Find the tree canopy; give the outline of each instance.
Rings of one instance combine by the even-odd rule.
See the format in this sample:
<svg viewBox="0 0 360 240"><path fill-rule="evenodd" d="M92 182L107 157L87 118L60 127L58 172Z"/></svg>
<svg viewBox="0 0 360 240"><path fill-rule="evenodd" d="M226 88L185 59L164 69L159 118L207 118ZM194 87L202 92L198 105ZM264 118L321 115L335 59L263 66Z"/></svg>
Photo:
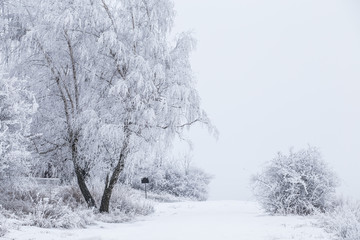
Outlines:
<svg viewBox="0 0 360 240"><path fill-rule="evenodd" d="M98 0L40 1L4 0L3 5L6 13L2 20L7 23L3 36L4 59L12 75L30 79L29 84L39 102L39 110L34 119L33 132L37 136L34 140L34 146L40 156L46 159L52 159L50 164L55 171L68 177L74 172L80 188L89 206L97 206L85 182L90 178L96 177L103 179L105 187L100 211L108 211L108 203L113 189L126 163L136 158L136 154L143 152L159 143L168 144L185 129L197 122L209 124L208 118L201 108L188 56L196 43L189 34L182 33L172 43L168 39L173 26L174 12L172 0Z"/></svg>

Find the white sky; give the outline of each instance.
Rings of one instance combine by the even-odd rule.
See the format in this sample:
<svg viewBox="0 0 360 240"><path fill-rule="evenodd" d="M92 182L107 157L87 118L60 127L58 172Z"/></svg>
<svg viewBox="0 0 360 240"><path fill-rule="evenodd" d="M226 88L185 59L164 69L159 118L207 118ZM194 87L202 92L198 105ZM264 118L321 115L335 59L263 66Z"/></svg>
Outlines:
<svg viewBox="0 0 360 240"><path fill-rule="evenodd" d="M193 130L191 134L195 149L193 155L197 165L216 175L215 179L211 185L211 199L249 199L251 195L249 187L249 178L261 168L265 162L273 158L278 151L286 151L292 146L296 149L305 147L309 144L319 147L325 159L338 174L343 183L339 192L346 196L360 197L360 2L344 0L304 0L298 1L278 0L174 0L177 13L175 32L192 30L199 44L192 56L193 69L196 75L203 106L221 133L218 141L209 136L205 129L198 128Z"/></svg>

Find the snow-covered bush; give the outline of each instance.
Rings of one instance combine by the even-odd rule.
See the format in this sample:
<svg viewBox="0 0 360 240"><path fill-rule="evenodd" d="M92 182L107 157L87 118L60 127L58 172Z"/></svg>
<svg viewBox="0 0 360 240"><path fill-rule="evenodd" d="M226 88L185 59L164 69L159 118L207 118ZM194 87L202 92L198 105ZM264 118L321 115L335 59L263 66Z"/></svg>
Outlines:
<svg viewBox="0 0 360 240"><path fill-rule="evenodd" d="M123 222L128 221L139 215L147 215L154 212L154 208L152 203L144 199L142 192L131 188L130 186L119 184L114 189L112 198L110 204L110 214L98 214L96 208L92 212L98 220L108 222ZM83 209L84 205L84 199L78 187L74 185L62 186L57 187L55 194L53 195L53 199L57 199L58 202L49 202L54 206L49 206L49 204L42 202L39 206L40 214L44 214L46 216L49 208L50 217L58 217L63 220L66 220L71 214L68 210L75 211L77 215L86 214L88 213ZM101 201L103 186L100 182L93 182L89 185L97 203ZM69 227L82 227L84 224L80 221L76 221L77 217L74 217L74 226Z"/></svg>
<svg viewBox="0 0 360 240"><path fill-rule="evenodd" d="M211 180L211 176L207 174L202 170L198 168L192 168L185 173L174 168L169 168L165 170L165 171L162 179L153 179L152 190L156 192L166 192L171 194L175 196L184 197L203 201L207 199L208 195L208 186Z"/></svg>
<svg viewBox="0 0 360 240"><path fill-rule="evenodd" d="M295 214L306 215L318 211L324 212L331 202L337 185L337 179L334 173L329 169L327 165L322 159L318 150L312 146L307 149L304 149L297 152L290 151L288 155L280 153L271 161L269 162L260 174L253 176L252 185L254 192L256 198L262 206L268 212L278 214Z"/></svg>
<svg viewBox="0 0 360 240"><path fill-rule="evenodd" d="M54 199L61 199L64 204L74 209L76 208L80 208L83 206L84 206L85 201L78 187L74 183L70 185L60 186L58 187L56 192L54 196Z"/></svg>
<svg viewBox="0 0 360 240"><path fill-rule="evenodd" d="M23 188L19 189L9 189L0 186L0 204L2 208L7 214L6 218L15 218L23 222L27 225L36 226L44 228L81 228L94 223L94 219L106 222L123 222L128 221L139 215L148 215L154 211L152 203L144 199L143 193L128 186L120 185L115 188L111 202L111 214L101 214L95 209L87 209L84 204L84 199L78 187L74 185L60 186L37 185L35 181ZM91 189L98 203L101 199L101 195L103 188L101 184L93 184ZM0 213L0 228L5 231L6 226L2 224Z"/></svg>
<svg viewBox="0 0 360 240"><path fill-rule="evenodd" d="M96 218L101 221L110 222L122 222L130 220L137 216L142 215L146 215L150 214L154 212L154 208L152 202L144 199L143 192L132 188L130 186L122 184L118 184L114 189L112 197L110 204L110 213L96 215ZM57 199L61 200L61 205L66 206L76 211L83 208L84 204L84 199L78 187L74 183L73 185L63 186L57 187L56 191L53 195L53 199ZM89 185L97 203L101 201L103 186L100 181L94 181ZM97 210L94 208L94 214L97 214Z"/></svg>
<svg viewBox="0 0 360 240"><path fill-rule="evenodd" d="M37 186L36 186L34 182L30 182L27 184L19 187L15 187L11 185L6 185L0 186L0 204L4 210L14 213L16 215L21 216L26 215L31 213L33 208L33 204L37 202L40 199L48 197L43 189Z"/></svg>
<svg viewBox="0 0 360 240"><path fill-rule="evenodd" d="M99 215L100 220L107 222L121 222L128 221L136 216L143 215L141 216L148 215L154 212L154 208L152 203L145 199L142 192L132 188L129 185L119 184L114 188L112 198L110 202L110 214L108 213L103 216ZM97 202L100 202L103 187L101 182L91 184L92 191Z"/></svg>
<svg viewBox="0 0 360 240"><path fill-rule="evenodd" d="M211 180L212 176L206 173L201 169L194 167L190 165L185 167L177 162L173 161L167 162L166 161L159 164L159 162L151 163L136 167L136 171L133 175L131 181L131 186L137 189L143 189L144 187L140 180L143 177L148 177L149 181L148 190L159 195L166 194L170 194L177 197L203 201L207 199L208 195L208 187Z"/></svg>
<svg viewBox="0 0 360 240"><path fill-rule="evenodd" d="M45 228L67 228L65 229L74 228L82 228L94 222L94 215L92 210L86 209L72 209L68 206L64 205L61 201L53 202L49 202L48 198L35 203L33 207L33 212L30 216L30 224L34 226Z"/></svg>
<svg viewBox="0 0 360 240"><path fill-rule="evenodd" d="M128 186L124 185L118 185L114 190L114 194L111 203L114 210L120 211L126 214L131 216L140 215L147 215L155 211L152 204L144 199L143 196L142 192L137 191Z"/></svg>
<svg viewBox="0 0 360 240"><path fill-rule="evenodd" d="M336 236L338 240L360 240L360 202L356 202L348 200L341 200L334 209L334 210L325 214L321 216L321 224L328 232L332 233Z"/></svg>

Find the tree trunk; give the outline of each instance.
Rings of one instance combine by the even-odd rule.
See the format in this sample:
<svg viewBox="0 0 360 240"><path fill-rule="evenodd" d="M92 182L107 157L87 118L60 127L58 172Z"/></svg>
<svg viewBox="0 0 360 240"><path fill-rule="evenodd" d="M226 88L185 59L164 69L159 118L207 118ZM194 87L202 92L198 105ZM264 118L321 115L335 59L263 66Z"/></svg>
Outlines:
<svg viewBox="0 0 360 240"><path fill-rule="evenodd" d="M112 191L113 189L109 187L105 187L101 202L100 208L99 212L100 210L101 213L106 212L108 213L109 212L110 198L111 200Z"/></svg>
<svg viewBox="0 0 360 240"><path fill-rule="evenodd" d="M103 212L109 212L109 209L110 201L113 189L115 185L118 181L120 173L121 173L124 168L125 158L126 157L125 154L120 154L120 157L118 163L113 172L111 178L109 182L107 177L103 194L99 211L102 213Z"/></svg>
<svg viewBox="0 0 360 240"><path fill-rule="evenodd" d="M81 192L89 208L95 207L96 209L96 203L89 190L86 184L85 177L83 172L81 168L78 163L77 144L77 138L76 133L74 139L72 142L71 147L72 155L72 159L74 166L75 172L77 179L78 184Z"/></svg>
<svg viewBox="0 0 360 240"><path fill-rule="evenodd" d="M130 135L128 134L125 139L121 150L119 159L117 164L111 176L110 181L109 180L109 174L106 178L105 184L105 188L103 194L99 211L102 213L105 212L109 212L109 209L110 201L113 189L115 185L118 181L120 174L123 171L126 157L127 157L129 140Z"/></svg>
<svg viewBox="0 0 360 240"><path fill-rule="evenodd" d="M78 184L82 194L89 208L95 207L96 209L96 203L89 190L86 184L84 175L79 167L80 166L75 166L75 171L77 179Z"/></svg>

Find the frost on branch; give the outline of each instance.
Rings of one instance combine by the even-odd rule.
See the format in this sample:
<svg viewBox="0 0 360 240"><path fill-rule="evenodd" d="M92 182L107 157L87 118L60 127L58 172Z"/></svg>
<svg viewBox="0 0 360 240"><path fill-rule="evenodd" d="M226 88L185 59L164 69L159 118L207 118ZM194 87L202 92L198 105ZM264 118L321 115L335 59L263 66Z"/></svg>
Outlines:
<svg viewBox="0 0 360 240"><path fill-rule="evenodd" d="M328 167L326 163L322 160L319 151L312 146L307 149L303 149L297 152L290 151L288 155L279 153L272 161L268 162L266 166L260 174L253 176L252 185L254 192L256 198L262 206L267 212L279 214L293 214L306 215L318 211L324 212L332 201L334 192L337 185L337 179L332 171Z"/></svg>
<svg viewBox="0 0 360 240"><path fill-rule="evenodd" d="M336 203L336 205L332 211L321 216L321 224L325 229L327 231L334 234L338 240L360 240L360 202L357 201L340 199Z"/></svg>
<svg viewBox="0 0 360 240"><path fill-rule="evenodd" d="M30 154L28 150L29 142L30 126L33 114L36 110L36 104L32 94L27 90L25 88L25 81L21 81L15 78L8 78L4 75L0 74L0 182L0 186L4 187L11 183L12 184L19 184L19 177L27 176L29 169L29 164Z"/></svg>

